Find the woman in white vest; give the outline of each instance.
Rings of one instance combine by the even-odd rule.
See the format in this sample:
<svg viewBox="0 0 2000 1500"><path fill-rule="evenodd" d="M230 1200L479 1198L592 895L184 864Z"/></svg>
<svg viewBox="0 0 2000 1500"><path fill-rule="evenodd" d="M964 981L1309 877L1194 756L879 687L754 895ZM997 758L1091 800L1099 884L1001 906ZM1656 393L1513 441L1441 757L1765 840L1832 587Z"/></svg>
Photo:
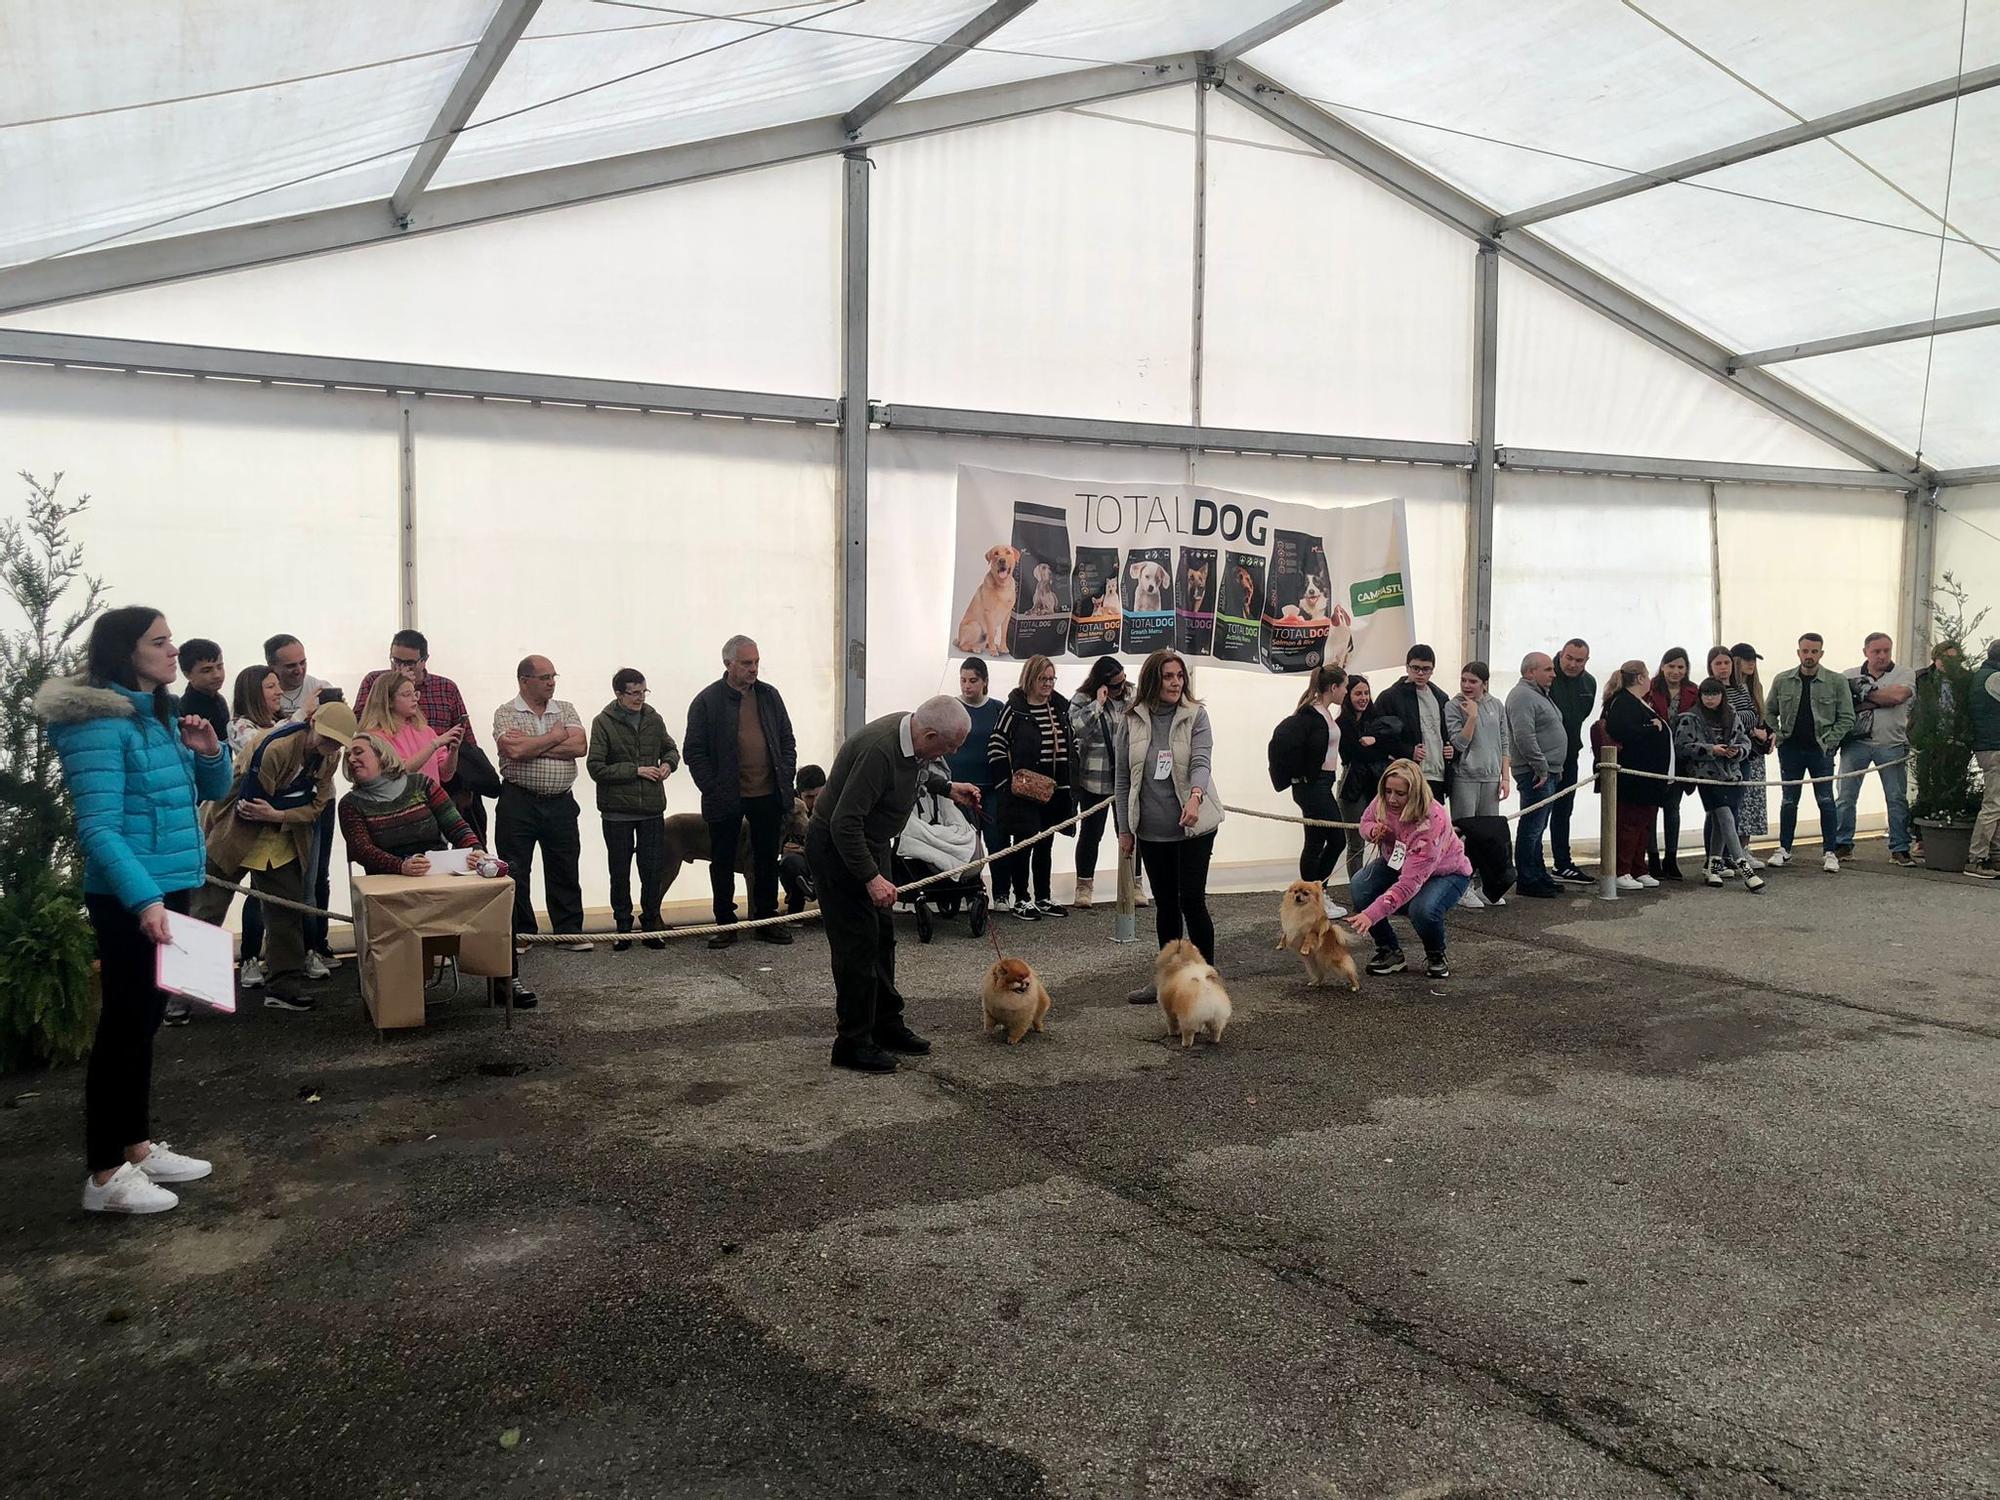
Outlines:
<svg viewBox="0 0 2000 1500"><path fill-rule="evenodd" d="M1215 927L1206 904L1206 881L1222 809L1211 777L1212 731L1206 710L1194 696L1190 668L1180 652L1166 648L1152 653L1141 666L1135 702L1118 730L1113 809L1122 853L1136 852L1153 887L1159 946L1186 936L1212 964ZM1155 1003L1155 991L1150 984L1127 995L1132 1004Z"/></svg>

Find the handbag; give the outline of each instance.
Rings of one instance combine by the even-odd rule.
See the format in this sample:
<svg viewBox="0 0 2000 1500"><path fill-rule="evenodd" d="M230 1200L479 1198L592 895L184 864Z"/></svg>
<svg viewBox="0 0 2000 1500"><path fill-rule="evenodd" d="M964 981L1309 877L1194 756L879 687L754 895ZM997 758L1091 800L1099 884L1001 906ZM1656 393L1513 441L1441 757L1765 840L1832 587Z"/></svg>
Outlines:
<svg viewBox="0 0 2000 1500"><path fill-rule="evenodd" d="M1012 795L1037 804L1048 804L1056 792L1056 783L1051 776L1030 770L1015 770L1010 781L1010 791Z"/></svg>

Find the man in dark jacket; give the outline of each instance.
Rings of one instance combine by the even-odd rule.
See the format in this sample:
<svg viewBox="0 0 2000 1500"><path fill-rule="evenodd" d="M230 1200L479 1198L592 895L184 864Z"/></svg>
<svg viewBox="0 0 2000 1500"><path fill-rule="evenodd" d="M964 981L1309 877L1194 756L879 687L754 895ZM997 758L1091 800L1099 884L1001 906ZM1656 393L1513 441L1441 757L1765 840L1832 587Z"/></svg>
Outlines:
<svg viewBox="0 0 2000 1500"><path fill-rule="evenodd" d="M783 822L793 803L797 759L794 731L783 701L775 689L759 681L760 655L754 640L735 635L723 647L724 676L697 695L691 703L682 746L686 764L701 794L701 812L709 831L711 880L716 923L732 924L737 920L734 895L736 852L743 825L747 822L752 846L751 915L753 920L778 914L778 870ZM788 944L794 941L788 927L760 927L756 936L770 943ZM736 942L736 934L722 931L709 938L709 948L726 948Z"/></svg>
<svg viewBox="0 0 2000 1500"><path fill-rule="evenodd" d="M617 931L624 935L634 930L630 877L635 851L640 875L640 930L653 935L664 929L661 911L665 890L665 781L681 764L680 752L660 715L646 703L650 692L643 674L630 667L618 670L612 679L613 700L592 721L586 767L593 781L608 854L611 904ZM664 939L648 935L643 941L648 948L664 948ZM613 943L613 951L629 951L630 939L622 936Z"/></svg>
<svg viewBox="0 0 2000 1500"><path fill-rule="evenodd" d="M1453 749L1445 729L1446 694L1430 681L1435 669L1435 653L1428 645L1414 644L1406 654L1406 676L1376 699L1376 712L1399 720L1403 730L1395 755L1418 763L1436 798L1442 800L1448 795Z"/></svg>
<svg viewBox="0 0 2000 1500"><path fill-rule="evenodd" d="M1556 656L1556 672L1549 686L1549 696L1561 714L1566 736L1566 753L1554 791L1562 792L1577 784L1586 723L1598 707L1598 683L1586 669L1591 649L1581 638L1570 638ZM1594 881L1575 866L1570 848L1570 821L1577 798L1570 795L1550 807L1550 861L1555 879L1566 883L1589 885Z"/></svg>
<svg viewBox="0 0 2000 1500"><path fill-rule="evenodd" d="M904 1001L895 983L894 885L889 876L892 848L909 817L921 785L948 786L951 799L977 814L982 794L968 782L949 783L944 761L966 741L971 725L965 705L954 697L936 697L911 714L894 714L872 721L845 742L831 766L808 828L806 849L829 942L836 993L837 1035L831 1054L832 1065L862 1072L893 1072L897 1065L892 1054L925 1055L932 1049L903 1019Z"/></svg>

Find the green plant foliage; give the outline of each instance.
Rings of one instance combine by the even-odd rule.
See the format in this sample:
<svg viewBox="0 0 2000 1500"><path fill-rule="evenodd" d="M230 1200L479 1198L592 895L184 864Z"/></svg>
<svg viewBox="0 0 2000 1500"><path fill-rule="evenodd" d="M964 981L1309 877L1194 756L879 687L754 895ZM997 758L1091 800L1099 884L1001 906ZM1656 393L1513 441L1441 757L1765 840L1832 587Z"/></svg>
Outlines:
<svg viewBox="0 0 2000 1500"><path fill-rule="evenodd" d="M1968 592L1949 570L1933 593L1933 664L1922 676L1909 726L1914 786L1911 804L1914 817L1940 823L1972 823L1982 799L1983 780L1975 765L1968 707L1972 668L1966 648L1988 613L1985 607L1970 615Z"/></svg>
<svg viewBox="0 0 2000 1500"><path fill-rule="evenodd" d="M0 897L0 1071L78 1061L88 1052L96 1023L97 1003L91 979L96 940L77 890L46 869L38 877L20 881Z"/></svg>

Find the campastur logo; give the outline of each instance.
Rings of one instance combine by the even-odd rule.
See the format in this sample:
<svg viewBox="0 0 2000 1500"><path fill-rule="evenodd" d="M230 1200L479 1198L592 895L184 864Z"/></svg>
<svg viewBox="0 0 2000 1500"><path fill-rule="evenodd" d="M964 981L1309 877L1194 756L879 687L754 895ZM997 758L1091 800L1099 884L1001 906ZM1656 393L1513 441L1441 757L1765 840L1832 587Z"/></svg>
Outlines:
<svg viewBox="0 0 2000 1500"><path fill-rule="evenodd" d="M1386 608L1402 607L1405 601L1403 580L1400 573L1392 573L1374 580L1359 581L1351 585L1350 590L1353 614L1357 619Z"/></svg>

